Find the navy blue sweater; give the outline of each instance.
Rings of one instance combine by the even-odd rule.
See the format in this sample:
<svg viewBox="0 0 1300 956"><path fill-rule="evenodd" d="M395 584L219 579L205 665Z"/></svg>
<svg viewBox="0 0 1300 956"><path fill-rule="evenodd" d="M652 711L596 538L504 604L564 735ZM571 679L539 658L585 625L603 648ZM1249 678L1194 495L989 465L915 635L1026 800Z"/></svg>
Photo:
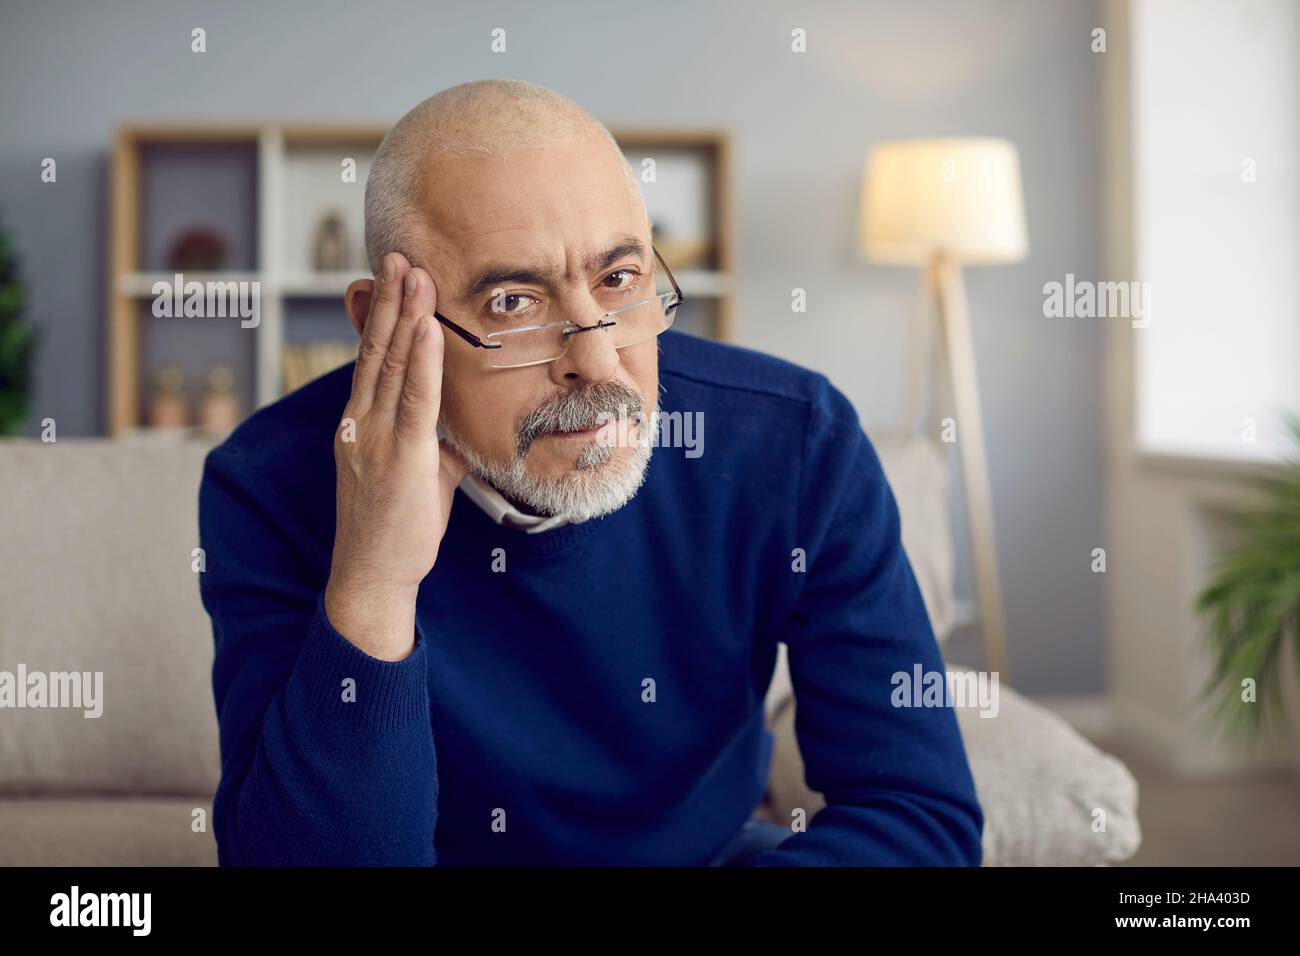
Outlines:
<svg viewBox="0 0 1300 956"><path fill-rule="evenodd" d="M749 350L667 332L660 338L661 411L704 412L703 455L658 446L638 495L613 515L532 535L499 526L459 491L436 565L419 590L414 653L398 663L370 658L333 629L322 609L336 518L332 440L349 394L352 365L334 371L253 415L207 458L200 496L201 543L207 554L200 590L215 631L214 685L223 772L214 805L214 829L222 865L701 865L721 851L762 799L773 747L762 709L780 642L786 642L796 699L796 730L809 785L828 799L807 827L750 865L978 865L983 820L952 709L892 707L891 674L944 668L912 571L901 545L896 501L851 404L825 377ZM504 549L505 571L493 570L497 548Z"/></svg>

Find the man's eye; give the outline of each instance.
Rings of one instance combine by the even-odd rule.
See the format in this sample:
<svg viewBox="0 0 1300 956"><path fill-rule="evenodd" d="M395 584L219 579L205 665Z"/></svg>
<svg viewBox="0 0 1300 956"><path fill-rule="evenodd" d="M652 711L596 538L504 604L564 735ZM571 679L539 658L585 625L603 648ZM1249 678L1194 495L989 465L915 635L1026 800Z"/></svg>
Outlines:
<svg viewBox="0 0 1300 956"><path fill-rule="evenodd" d="M536 301L533 297L516 293L500 294L492 299L490 309L495 313L510 315L518 315L527 311Z"/></svg>
<svg viewBox="0 0 1300 956"><path fill-rule="evenodd" d="M602 280L605 288L614 291L626 291L634 288L639 277L638 273L632 270L623 269L615 271L609 274Z"/></svg>

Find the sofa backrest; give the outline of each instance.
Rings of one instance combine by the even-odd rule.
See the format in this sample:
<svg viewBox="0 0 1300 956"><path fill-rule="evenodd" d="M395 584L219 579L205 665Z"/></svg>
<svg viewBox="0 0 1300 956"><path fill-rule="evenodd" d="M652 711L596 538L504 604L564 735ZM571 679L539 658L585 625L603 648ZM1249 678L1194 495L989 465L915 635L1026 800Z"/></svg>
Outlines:
<svg viewBox="0 0 1300 956"><path fill-rule="evenodd" d="M103 715L88 719L80 709L0 709L0 792L99 792L212 794L219 778L219 750L211 685L213 643L209 620L200 602L192 551L197 547L197 492L209 443L192 437L163 435L124 439L4 440L0 448L0 672L98 672L103 674ZM953 556L948 520L948 471L945 456L932 440L913 436L871 436L899 506L903 540L939 640L946 638L953 621ZM769 715L791 695L784 645L766 702Z"/></svg>
<svg viewBox="0 0 1300 956"><path fill-rule="evenodd" d="M201 605L192 552L197 546L197 494L208 442L180 436L119 439L0 440L0 673L102 673L102 714L87 718L85 708L0 709L0 793L61 793L74 792L212 794L219 778L219 747L211 684L213 642L209 621Z"/></svg>

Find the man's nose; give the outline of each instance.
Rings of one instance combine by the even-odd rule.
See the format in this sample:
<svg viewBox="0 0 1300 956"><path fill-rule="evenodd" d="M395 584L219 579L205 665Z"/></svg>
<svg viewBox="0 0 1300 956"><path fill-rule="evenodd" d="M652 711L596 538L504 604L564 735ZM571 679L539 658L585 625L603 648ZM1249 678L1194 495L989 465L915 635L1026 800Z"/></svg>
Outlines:
<svg viewBox="0 0 1300 956"><path fill-rule="evenodd" d="M573 318L574 324L585 327L567 334L568 344L565 353L551 364L552 379L558 384L569 386L576 380L596 382L612 379L616 375L620 359L610 334L614 327L592 328L602 322L602 314L597 311L592 314ZM617 317L608 321L617 321Z"/></svg>

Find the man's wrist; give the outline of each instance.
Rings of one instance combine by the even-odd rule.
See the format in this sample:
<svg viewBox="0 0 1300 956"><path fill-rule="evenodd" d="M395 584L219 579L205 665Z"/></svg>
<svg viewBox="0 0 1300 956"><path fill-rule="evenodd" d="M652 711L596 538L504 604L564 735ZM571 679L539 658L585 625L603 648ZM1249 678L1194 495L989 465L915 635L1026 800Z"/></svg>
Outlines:
<svg viewBox="0 0 1300 956"><path fill-rule="evenodd" d="M325 589L324 606L330 625L340 634L369 656L386 661L400 661L411 655L414 648L416 595L419 591L353 582L332 575Z"/></svg>

